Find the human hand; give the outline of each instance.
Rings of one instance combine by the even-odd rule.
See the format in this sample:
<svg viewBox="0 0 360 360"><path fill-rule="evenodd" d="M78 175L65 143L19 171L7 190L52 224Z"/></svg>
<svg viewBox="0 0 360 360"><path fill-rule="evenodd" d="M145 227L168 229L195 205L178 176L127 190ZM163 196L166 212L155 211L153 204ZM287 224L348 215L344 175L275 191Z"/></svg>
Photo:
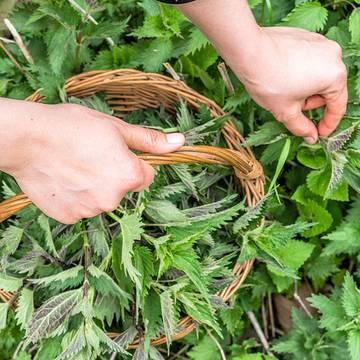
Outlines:
<svg viewBox="0 0 360 360"><path fill-rule="evenodd" d="M262 28L256 44L257 48L256 58L248 59L244 53L236 57L234 50L227 57L230 66L242 81L251 97L261 106L268 110L295 135L304 137L305 141L312 144L318 140L318 136L328 136L335 130L345 112L348 97L347 88L347 75L346 68L342 60L341 47L335 42L327 39L321 35L296 28L280 27ZM304 111L317 108L325 106L324 114L317 126L304 115Z"/></svg>
<svg viewBox="0 0 360 360"><path fill-rule="evenodd" d="M47 215L65 224L76 223L79 219L93 217L104 211L111 211L118 207L120 201L128 191L141 191L150 185L154 177L154 168L139 159L128 148L153 153L165 153L173 151L183 145L184 139L182 134L166 134L126 123L121 120L81 106L68 104L54 105L32 104L24 102L17 102L16 116L22 124L21 136L13 136L12 146L6 146L6 163L1 168L14 177L25 194Z"/></svg>

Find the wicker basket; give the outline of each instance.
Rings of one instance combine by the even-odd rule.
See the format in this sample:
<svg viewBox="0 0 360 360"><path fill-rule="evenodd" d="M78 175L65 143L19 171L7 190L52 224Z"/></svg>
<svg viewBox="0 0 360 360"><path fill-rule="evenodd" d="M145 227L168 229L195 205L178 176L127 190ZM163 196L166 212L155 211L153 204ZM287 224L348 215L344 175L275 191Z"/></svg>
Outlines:
<svg viewBox="0 0 360 360"><path fill-rule="evenodd" d="M191 107L196 110L202 104L206 105L210 110L212 116L216 118L224 115L223 110L212 101L193 90L181 81L175 80L159 74L145 73L135 70L122 69L110 71L93 71L75 76L67 80L65 84L65 90L68 96L83 97L91 96L99 92L105 93L107 102L117 116L142 108L156 108L162 105L171 111L175 103L182 99ZM228 165L233 167L248 205L253 206L264 197L264 178L262 168L249 148L242 147L243 138L231 121L227 121L222 130L222 134L228 145L229 149L206 146L186 146L171 154L162 155L140 154L140 158L152 165L191 163L200 163ZM253 265L253 259L243 264L236 263L233 269L235 280L218 294L224 301L228 301L245 280ZM0 223L32 203L25 194L20 194L5 201L0 204ZM178 322L177 331L172 340L177 340L185 336L195 329L196 323L189 315ZM27 101L41 102L43 98L40 90L29 97ZM6 302L12 300L12 294L0 290L0 298ZM154 346L166 343L166 336L151 340ZM137 348L139 344L139 338L130 345L129 349ZM115 338L122 334L116 333L107 333L111 338Z"/></svg>

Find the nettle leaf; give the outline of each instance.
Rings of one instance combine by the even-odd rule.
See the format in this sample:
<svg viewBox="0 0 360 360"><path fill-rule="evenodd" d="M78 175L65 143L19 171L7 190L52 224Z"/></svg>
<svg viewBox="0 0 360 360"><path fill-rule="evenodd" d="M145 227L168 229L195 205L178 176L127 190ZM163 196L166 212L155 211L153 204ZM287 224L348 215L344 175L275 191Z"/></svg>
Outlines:
<svg viewBox="0 0 360 360"><path fill-rule="evenodd" d="M310 168L315 169L322 169L326 164L327 159L326 156L325 152L320 148L306 147L301 147L297 154L297 158L300 163Z"/></svg>
<svg viewBox="0 0 360 360"><path fill-rule="evenodd" d="M172 297L170 291L166 291L160 294L161 309L164 328L165 335L166 335L168 349L171 344L172 342L172 337L175 333L176 327L176 322L174 310L174 305Z"/></svg>
<svg viewBox="0 0 360 360"><path fill-rule="evenodd" d="M288 133L284 125L279 122L275 121L267 122L264 125L260 126L258 130L247 137L245 142L241 145L246 147L251 146L268 145L276 142L284 138L284 136Z"/></svg>
<svg viewBox="0 0 360 360"><path fill-rule="evenodd" d="M28 279L32 283L38 285L42 287L47 287L59 289L65 289L71 287L78 286L83 280L84 274L84 270L82 265L78 265L74 267L63 271L56 274L41 278L37 279ZM61 284L55 284L59 282Z"/></svg>
<svg viewBox="0 0 360 360"><path fill-rule="evenodd" d="M185 55L194 53L198 50L200 50L209 44L209 40L207 38L201 31L201 30L196 27L192 27L187 45L188 50L185 54Z"/></svg>
<svg viewBox="0 0 360 360"><path fill-rule="evenodd" d="M195 346L192 347L190 351L187 352L187 354L191 360L220 360L221 358L220 354L218 349L210 337L206 336L204 336L201 340L197 342Z"/></svg>
<svg viewBox="0 0 360 360"><path fill-rule="evenodd" d="M333 256L319 255L312 261L307 270L307 275L312 281L316 290L324 286L326 279L339 270L338 263L337 259Z"/></svg>
<svg viewBox="0 0 360 360"><path fill-rule="evenodd" d="M54 244L53 238L49 222L49 218L43 214L41 214L38 218L37 220L40 226L45 233L45 241L47 249L51 254L57 257L58 257L58 254Z"/></svg>
<svg viewBox="0 0 360 360"><path fill-rule="evenodd" d="M347 321L345 312L339 301L335 301L335 299L331 299L326 296L321 294L317 295L313 294L309 299L309 301L312 305L314 307L321 313L320 323L320 327L326 329L330 331L343 325Z"/></svg>
<svg viewBox="0 0 360 360"><path fill-rule="evenodd" d="M16 319L18 324L21 328L25 330L30 320L32 319L34 311L34 302L33 297L34 295L32 290L25 288L23 288L19 297L18 303L16 309Z"/></svg>
<svg viewBox="0 0 360 360"><path fill-rule="evenodd" d="M312 237L323 233L330 228L333 222L333 219L330 213L323 207L313 200L309 200L305 205L299 205L299 211L300 215L299 220L302 221L307 221L314 224L308 229L303 232L303 236L308 237Z"/></svg>
<svg viewBox="0 0 360 360"><path fill-rule="evenodd" d="M14 277L0 272L0 289L2 289L4 291L15 292L20 289L23 284L23 279Z"/></svg>
<svg viewBox="0 0 360 360"><path fill-rule="evenodd" d="M69 48L70 44L75 45L75 32L73 29L64 27L60 24L56 29L49 34L48 53L49 61L52 71L56 74L60 74L64 61L66 57L69 52Z"/></svg>
<svg viewBox="0 0 360 360"><path fill-rule="evenodd" d="M209 326L213 329L219 334L222 334L216 318L214 309L209 304L205 303L200 299L198 294L184 292L180 292L177 296L177 300L179 300L184 306L187 314L200 323L205 324Z"/></svg>
<svg viewBox="0 0 360 360"><path fill-rule="evenodd" d="M206 299L209 301L209 296L201 269L200 263L197 259L197 257L193 251L180 251L173 254L173 263L174 267L184 272L190 279L204 297Z"/></svg>
<svg viewBox="0 0 360 360"><path fill-rule="evenodd" d="M157 198L164 200L174 195L178 195L186 193L188 189L187 188L182 182L178 182L178 183L166 185L160 189L158 195L157 193Z"/></svg>
<svg viewBox="0 0 360 360"><path fill-rule="evenodd" d="M146 214L152 219L158 223L162 225L170 226L173 225L186 225L190 223L186 215L180 210L171 202L167 200L151 200L147 205L145 209Z"/></svg>
<svg viewBox="0 0 360 360"><path fill-rule="evenodd" d="M206 216L206 220L194 221L189 226L181 227L172 227L168 229L168 233L174 236L176 240L192 239L194 241L199 238L203 236L205 232L210 232L221 227L225 225L238 215L238 214L244 207L243 203L239 203L228 209L211 214Z"/></svg>
<svg viewBox="0 0 360 360"><path fill-rule="evenodd" d="M132 359L135 360L146 360L146 356L143 342L136 350L134 354Z"/></svg>
<svg viewBox="0 0 360 360"><path fill-rule="evenodd" d="M351 33L351 38L353 43L358 44L360 44L360 8L357 8L352 11L352 12L349 19L349 29Z"/></svg>
<svg viewBox="0 0 360 360"><path fill-rule="evenodd" d="M347 341L352 360L356 360L360 358L360 330L353 330L349 332Z"/></svg>
<svg viewBox="0 0 360 360"><path fill-rule="evenodd" d="M297 271L305 262L309 258L312 253L314 249L314 245L298 240L290 239L286 244L277 249L278 256L282 264L291 269Z"/></svg>
<svg viewBox="0 0 360 360"><path fill-rule="evenodd" d="M348 272L345 276L344 281L343 287L342 304L345 310L346 314L350 317L355 317L359 315L360 311L360 292L355 283L355 282Z"/></svg>
<svg viewBox="0 0 360 360"><path fill-rule="evenodd" d="M117 297L121 300L125 300L130 299L129 294L122 290L116 282L106 273L94 265L92 265L87 269L90 275L89 280L91 284L95 287L95 289L104 295L112 295Z"/></svg>
<svg viewBox="0 0 360 360"><path fill-rule="evenodd" d="M340 183L343 178L343 174L345 166L347 162L347 158L346 158L345 154L339 153L333 153L331 156L331 167L332 165L331 177L327 188L325 193L325 197L328 199L335 190Z"/></svg>
<svg viewBox="0 0 360 360"><path fill-rule="evenodd" d="M83 32L83 36L93 39L98 38L104 39L107 37L116 37L122 34L126 29L129 19L126 19L122 21L115 21L105 22L97 24L93 24L92 22L87 22Z"/></svg>
<svg viewBox="0 0 360 360"><path fill-rule="evenodd" d="M0 331L6 328L7 324L8 312L9 308L9 304L7 303L0 303Z"/></svg>
<svg viewBox="0 0 360 360"><path fill-rule="evenodd" d="M55 296L47 301L38 309L36 311L26 331L27 344L36 342L40 339L49 335L54 331L70 316L72 311L81 298L81 290L71 290Z"/></svg>
<svg viewBox="0 0 360 360"><path fill-rule="evenodd" d="M324 169L311 171L307 177L306 181L308 188L315 194L324 197L327 195L327 199L331 200L344 201L348 201L349 195L348 186L344 180L337 181L334 177L334 182L338 181L332 189L330 193L327 193L328 188L332 177L332 169L328 164Z"/></svg>
<svg viewBox="0 0 360 360"><path fill-rule="evenodd" d="M135 326L130 326L130 327L114 340L117 344L126 349L135 339L138 333L138 331Z"/></svg>
<svg viewBox="0 0 360 360"><path fill-rule="evenodd" d="M157 71L161 68L162 64L168 60L172 57L173 45L170 39L156 39L146 44L146 51L139 52L138 59L143 66L145 71L151 72L152 71Z"/></svg>
<svg viewBox="0 0 360 360"><path fill-rule="evenodd" d="M356 241L352 240L359 238L360 234L360 224L358 220L360 212L360 197L357 197L351 206L351 208L346 216L338 227L324 238L325 239L330 240L324 250L324 255L329 256L337 255L342 254L348 254L353 255L357 254L360 250L360 244Z"/></svg>
<svg viewBox="0 0 360 360"><path fill-rule="evenodd" d="M82 323L80 327L76 332L75 331L72 335L72 339L66 347L64 351L58 356L57 356L56 360L63 360L67 359L72 358L77 354L83 350L87 345L84 326Z"/></svg>
<svg viewBox="0 0 360 360"><path fill-rule="evenodd" d="M110 250L108 243L108 236L105 229L103 227L101 215L90 220L89 227L89 242L95 254L102 259L106 257L109 254Z"/></svg>
<svg viewBox="0 0 360 360"><path fill-rule="evenodd" d="M264 206L267 201L269 197L269 192L267 195L260 200L257 204L250 208L238 219L234 222L233 229L234 233L236 233L248 227L252 222L257 221L262 214Z"/></svg>
<svg viewBox="0 0 360 360"><path fill-rule="evenodd" d="M332 153L342 149L345 145L350 139L354 132L357 128L358 127L358 123L357 123L353 125L326 140L323 140L329 153Z"/></svg>
<svg viewBox="0 0 360 360"><path fill-rule="evenodd" d="M141 285L139 277L140 274L134 266L132 261L133 251L133 245L135 240L140 240L142 235L144 231L142 227L143 225L139 216L135 214L126 214L120 219L121 235L117 237L112 241L117 242L121 241L122 252L121 255L121 264L123 265L125 272L131 279L136 285L140 289Z"/></svg>
<svg viewBox="0 0 360 360"><path fill-rule="evenodd" d="M171 166L171 168L179 178L181 182L185 185L187 189L189 189L196 199L198 199L198 195L195 183L193 177L190 172L188 166L184 164L179 164L181 165L177 165Z"/></svg>
<svg viewBox="0 0 360 360"><path fill-rule="evenodd" d="M299 27L303 28L307 30L316 32L322 30L326 24L328 16L328 12L326 8L321 5L320 2L307 2L299 5L290 12L282 22L285 26Z"/></svg>
<svg viewBox="0 0 360 360"><path fill-rule="evenodd" d="M0 244L0 248L2 248L2 252L1 257L12 255L17 249L20 243L24 233L24 229L11 225L9 225L1 235Z"/></svg>
<svg viewBox="0 0 360 360"><path fill-rule="evenodd" d="M88 328L85 330L90 330L90 333L93 332L94 336L93 338L96 338L99 342L105 346L108 351L112 351L113 352L126 354L128 355L127 351L121 346L117 343L108 337L108 335L99 327L93 322L92 321L90 329ZM87 339L89 343L89 332L87 332Z"/></svg>
<svg viewBox="0 0 360 360"><path fill-rule="evenodd" d="M159 351L158 349L153 346L150 347L150 352L149 354L151 359L154 360L165 360L165 359Z"/></svg>

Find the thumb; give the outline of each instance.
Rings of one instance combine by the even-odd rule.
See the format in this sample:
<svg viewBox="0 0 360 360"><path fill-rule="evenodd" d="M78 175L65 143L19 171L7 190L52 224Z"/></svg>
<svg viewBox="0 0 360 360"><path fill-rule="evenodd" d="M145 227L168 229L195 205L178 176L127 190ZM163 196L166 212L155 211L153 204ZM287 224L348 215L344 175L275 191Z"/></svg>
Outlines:
<svg viewBox="0 0 360 360"><path fill-rule="evenodd" d="M318 132L316 127L303 113L300 108L294 108L291 110L286 111L288 112L283 113L283 116L277 116L277 120L283 123L288 130L293 134L297 136L303 137L306 142L310 144L316 143L318 139Z"/></svg>
<svg viewBox="0 0 360 360"><path fill-rule="evenodd" d="M121 121L117 124L125 141L129 147L129 148L139 150L145 152L156 154L160 154L172 152L184 145L185 139L184 135L180 133L173 133L165 134L161 132L155 130L144 128L140 126L129 124L123 121Z"/></svg>

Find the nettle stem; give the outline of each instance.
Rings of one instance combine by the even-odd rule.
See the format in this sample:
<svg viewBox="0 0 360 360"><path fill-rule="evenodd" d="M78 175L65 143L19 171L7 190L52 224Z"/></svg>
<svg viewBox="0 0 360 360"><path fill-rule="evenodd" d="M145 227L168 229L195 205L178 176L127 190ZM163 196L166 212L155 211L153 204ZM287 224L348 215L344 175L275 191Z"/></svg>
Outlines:
<svg viewBox="0 0 360 360"><path fill-rule="evenodd" d="M76 43L75 62L75 71L76 73L80 73L81 71L81 48L83 40L83 38L81 32L79 32L76 37Z"/></svg>

